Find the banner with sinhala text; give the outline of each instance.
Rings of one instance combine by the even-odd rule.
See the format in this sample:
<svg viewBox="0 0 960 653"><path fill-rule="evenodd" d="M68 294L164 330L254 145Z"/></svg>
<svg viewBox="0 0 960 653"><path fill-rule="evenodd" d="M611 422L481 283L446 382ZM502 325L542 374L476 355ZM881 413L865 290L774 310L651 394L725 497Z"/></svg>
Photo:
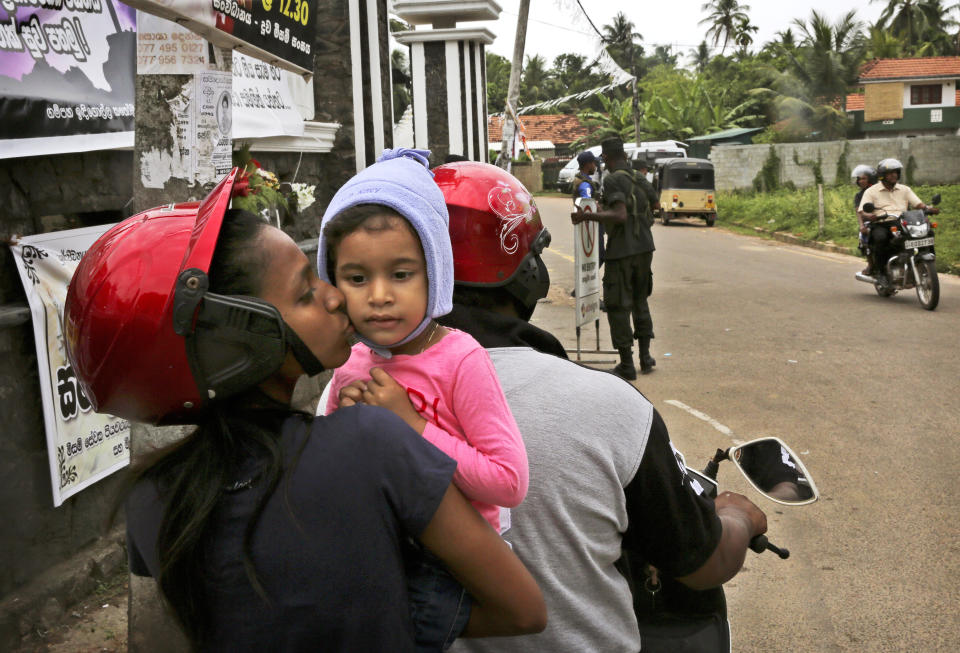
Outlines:
<svg viewBox="0 0 960 653"><path fill-rule="evenodd" d="M67 498L127 465L129 461L129 422L121 418L94 412L76 379L66 353L63 329L63 312L69 282L82 256L98 237L113 225L101 225L20 238L11 248L29 301L33 323L53 493L54 506L60 506Z"/></svg>
<svg viewBox="0 0 960 653"><path fill-rule="evenodd" d="M0 0L0 159L133 146L135 64L136 42L134 10L115 0L79 0L40 2L36 0Z"/></svg>

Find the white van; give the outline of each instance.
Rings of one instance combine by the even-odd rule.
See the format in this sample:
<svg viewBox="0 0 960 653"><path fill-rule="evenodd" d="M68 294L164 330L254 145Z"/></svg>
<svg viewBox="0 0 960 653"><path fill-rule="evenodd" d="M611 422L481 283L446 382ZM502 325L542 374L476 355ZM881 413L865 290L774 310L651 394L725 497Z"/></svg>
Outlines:
<svg viewBox="0 0 960 653"><path fill-rule="evenodd" d="M630 158L632 167L636 169L641 161L645 161L648 165L649 170L648 175L648 179L650 177L654 167L654 162L658 159L683 158L687 157L686 149L688 145L679 141L671 140L661 141L641 142L639 146L631 153Z"/></svg>

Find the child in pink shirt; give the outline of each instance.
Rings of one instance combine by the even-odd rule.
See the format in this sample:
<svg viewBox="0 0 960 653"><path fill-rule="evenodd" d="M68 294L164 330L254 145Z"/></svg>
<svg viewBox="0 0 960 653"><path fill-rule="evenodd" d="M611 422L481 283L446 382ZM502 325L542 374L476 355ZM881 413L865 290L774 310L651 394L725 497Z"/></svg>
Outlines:
<svg viewBox="0 0 960 653"><path fill-rule="evenodd" d="M318 253L319 277L334 283L345 294L347 311L360 339L347 363L336 370L330 384L326 413L358 402L389 408L428 440L458 462L453 481L496 531L504 530L499 508L519 505L528 490L528 466L523 442L486 351L469 334L441 326L434 320L452 309L453 267L446 206L428 168L425 150L386 150L379 161L357 175L337 192L323 216ZM470 602L459 584L432 562L411 575L411 595L419 651L434 651L446 649L467 624ZM424 591L420 584L437 582L436 573L446 576L444 591ZM431 577L421 583L416 579L424 575Z"/></svg>

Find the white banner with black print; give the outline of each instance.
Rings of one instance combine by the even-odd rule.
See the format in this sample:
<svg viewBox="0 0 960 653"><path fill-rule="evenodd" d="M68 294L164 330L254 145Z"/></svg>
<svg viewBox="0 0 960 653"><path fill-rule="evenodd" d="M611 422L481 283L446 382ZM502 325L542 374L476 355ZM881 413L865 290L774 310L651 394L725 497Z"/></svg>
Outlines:
<svg viewBox="0 0 960 653"><path fill-rule="evenodd" d="M130 425L127 420L109 415L96 413L80 387L66 353L63 325L63 312L69 283L82 256L98 237L113 225L100 226L22 237L11 247L26 293L31 312L36 346L42 402L52 484L54 506L60 506L66 499L127 465L130 457Z"/></svg>

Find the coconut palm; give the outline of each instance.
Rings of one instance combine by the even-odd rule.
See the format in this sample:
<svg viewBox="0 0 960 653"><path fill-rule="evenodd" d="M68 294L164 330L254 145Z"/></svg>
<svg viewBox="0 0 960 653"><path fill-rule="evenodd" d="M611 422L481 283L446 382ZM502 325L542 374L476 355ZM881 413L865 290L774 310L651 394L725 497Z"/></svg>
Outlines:
<svg viewBox="0 0 960 653"><path fill-rule="evenodd" d="M845 99L848 88L857 82L864 49L864 41L861 22L857 20L855 10L850 11L833 24L822 14L814 10L808 23L796 18L794 24L799 30L801 39L799 48L788 54L789 70L804 86L806 99L816 102L829 103L838 99Z"/></svg>
<svg viewBox="0 0 960 653"><path fill-rule="evenodd" d="M867 59L880 58L901 58L906 56L907 52L904 41L896 36L888 30L875 26L871 26L865 40L865 55Z"/></svg>
<svg viewBox="0 0 960 653"><path fill-rule="evenodd" d="M527 63L523 70L521 77L521 98L523 104L533 104L546 99L549 92L548 86L550 78L545 58L539 54L535 56L527 58Z"/></svg>
<svg viewBox="0 0 960 653"><path fill-rule="evenodd" d="M749 5L741 4L736 0L713 0L702 5L701 11L711 11L707 17L699 21L700 25L709 24L710 26L706 34L707 38L712 38L715 48L722 38L721 56L726 48L730 41L736 41L741 23L749 23L749 17L746 12L750 10Z"/></svg>
<svg viewBox="0 0 960 653"><path fill-rule="evenodd" d="M604 25L602 29L604 35L603 40L608 46L608 52L620 66L628 70L632 69L634 65L638 63L638 57L643 55L643 48L638 43L643 40L643 36L635 31L635 25L621 12L617 12L611 24Z"/></svg>
<svg viewBox="0 0 960 653"><path fill-rule="evenodd" d="M907 48L914 53L922 49L935 51L930 54L939 54L945 49L948 53L954 44L946 33L948 28L957 24L951 17L952 12L957 9L957 5L944 6L942 0L871 0L871 2L887 2L877 22L878 27L891 30L895 35L906 41ZM935 43L933 47L928 44Z"/></svg>
<svg viewBox="0 0 960 653"><path fill-rule="evenodd" d="M751 34L758 32L758 27L750 24L748 19L738 20L737 31L734 39L739 48L738 56L742 60L748 56L748 48L753 42L753 38Z"/></svg>
<svg viewBox="0 0 960 653"><path fill-rule="evenodd" d="M705 69L709 62L711 57L709 47L704 39L696 48L690 50L689 55L692 63L698 73L702 73Z"/></svg>

